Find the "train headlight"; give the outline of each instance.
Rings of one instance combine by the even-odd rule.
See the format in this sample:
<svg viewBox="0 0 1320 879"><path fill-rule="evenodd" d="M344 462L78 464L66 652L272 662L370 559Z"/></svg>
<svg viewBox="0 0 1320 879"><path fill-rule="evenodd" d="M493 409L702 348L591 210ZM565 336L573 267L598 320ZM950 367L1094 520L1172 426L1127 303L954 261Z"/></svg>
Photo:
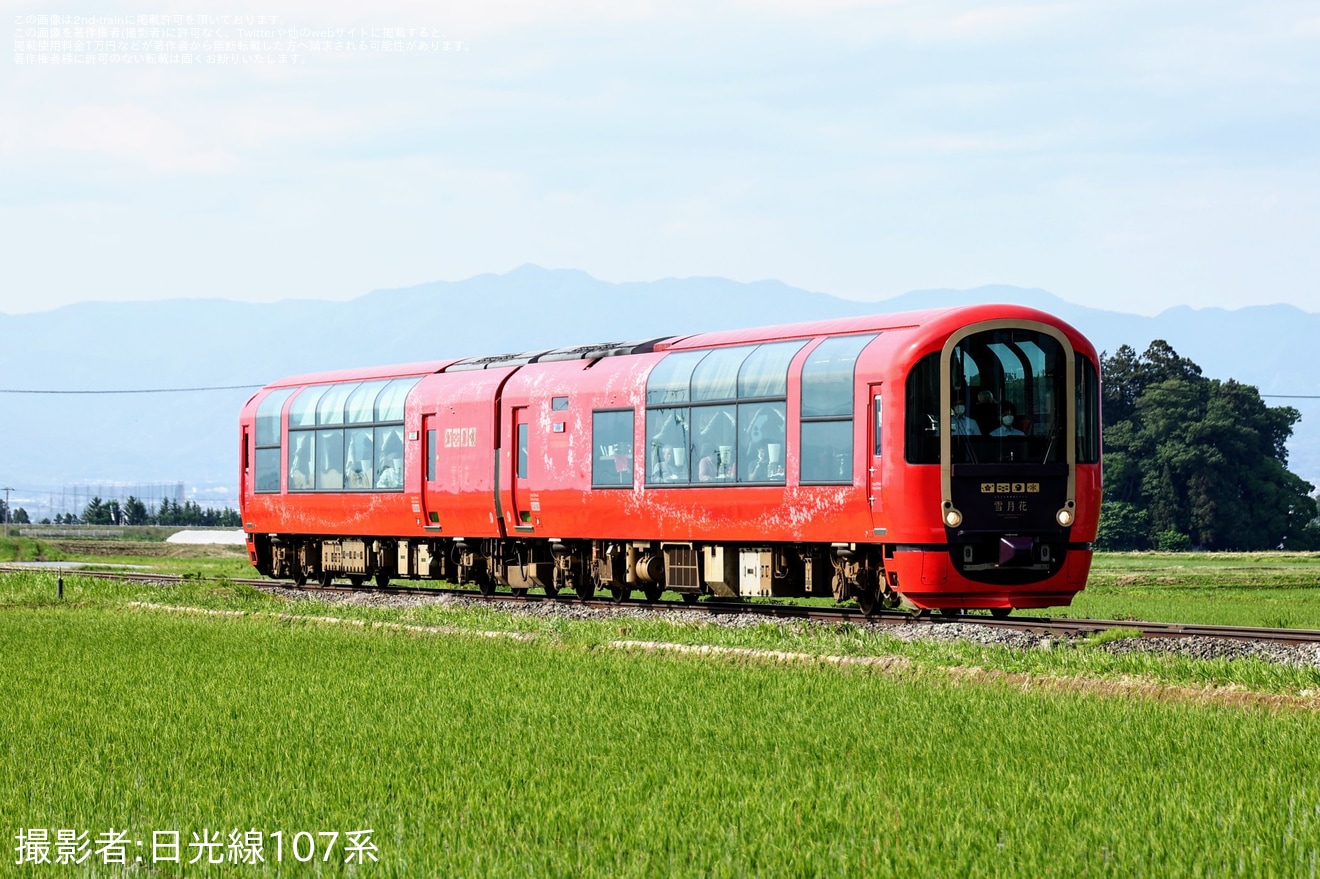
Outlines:
<svg viewBox="0 0 1320 879"><path fill-rule="evenodd" d="M947 526L951 528L955 528L961 525L963 520L962 514L956 509L950 507L945 510L944 515L944 521Z"/></svg>
<svg viewBox="0 0 1320 879"><path fill-rule="evenodd" d="M1059 510L1056 515L1056 520L1061 527L1068 527L1072 525L1074 520L1074 515L1072 510L1066 507Z"/></svg>

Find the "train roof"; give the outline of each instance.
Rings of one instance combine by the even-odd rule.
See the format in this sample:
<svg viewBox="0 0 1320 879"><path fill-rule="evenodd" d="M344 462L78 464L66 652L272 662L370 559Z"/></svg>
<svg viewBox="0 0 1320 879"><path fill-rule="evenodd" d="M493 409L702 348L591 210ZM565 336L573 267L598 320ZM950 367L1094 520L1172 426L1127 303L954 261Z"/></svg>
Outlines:
<svg viewBox="0 0 1320 879"><path fill-rule="evenodd" d="M592 360L608 357L761 343L779 340L926 328L933 332L945 332L957 325L1007 317L1044 322L1062 326L1081 338L1069 325L1054 316L1030 307L1003 303L948 307L830 319L628 341L598 343L504 354L480 356L360 369L350 369L313 373L281 379L265 386L274 388L338 382L383 379L523 366L528 364L576 360Z"/></svg>
<svg viewBox="0 0 1320 879"><path fill-rule="evenodd" d="M678 337L656 345L656 351L684 350L733 345L755 344L786 339L882 332L904 329L930 328L932 332L944 332L951 328L945 324L952 323L959 325L1006 317L1038 321L1071 328L1057 317L1030 307L1008 304L984 304L887 313L714 332Z"/></svg>
<svg viewBox="0 0 1320 879"><path fill-rule="evenodd" d="M347 369L309 373L283 378L266 384L266 388L299 387L309 385L333 383L352 380L361 381L412 377L430 374L442 371L458 361L454 359L375 367Z"/></svg>

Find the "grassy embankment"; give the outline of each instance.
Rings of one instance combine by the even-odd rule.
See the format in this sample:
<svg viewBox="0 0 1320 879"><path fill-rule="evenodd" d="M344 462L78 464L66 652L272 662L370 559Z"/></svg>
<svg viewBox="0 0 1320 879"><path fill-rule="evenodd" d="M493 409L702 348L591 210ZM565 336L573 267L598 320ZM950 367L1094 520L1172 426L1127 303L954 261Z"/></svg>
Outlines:
<svg viewBox="0 0 1320 879"><path fill-rule="evenodd" d="M135 610L139 603L224 610L294 620L324 617L392 625L437 626L455 630L511 632L590 651L623 639L851 657L892 657L928 670L986 670L994 674L1029 675L1113 682L1133 681L1163 686L1240 690L1311 699L1320 697L1320 669L1286 666L1254 659L1202 661L1187 657L1115 650L1111 632L1073 641L1052 641L1050 650L1024 650L964 641L900 641L882 627L766 624L728 629L702 621L674 622L653 618L569 620L562 616L515 613L498 605L421 604L402 608L331 603L317 600L287 601L255 589L224 580L190 579L171 587L96 580L65 571L65 596L62 606L71 610ZM6 609L59 607L53 571L0 574L0 613Z"/></svg>
<svg viewBox="0 0 1320 879"><path fill-rule="evenodd" d="M0 580L0 701L0 809L10 838L21 828L128 829L149 848L153 829L181 831L186 862L193 831L372 831L381 861L356 875L1120 875L1308 875L1316 869L1320 838L1320 715L1315 711L1144 699L1102 691L1069 692L953 677L919 663L876 668L648 654L602 647L562 622L527 642L304 622L266 615L208 616L138 609L78 578L64 607L29 594L39 575ZM174 598L264 610L268 599L213 584L194 584ZM268 866L218 868L222 875L272 873Z"/></svg>
<svg viewBox="0 0 1320 879"><path fill-rule="evenodd" d="M1087 586L1070 608L1053 608L1043 614L1122 620L1139 619L1188 623L1320 629L1320 553L1098 553Z"/></svg>
<svg viewBox="0 0 1320 879"><path fill-rule="evenodd" d="M1113 619L1320 629L1320 553L1097 553L1087 588L1068 607L1025 612L1031 614ZM167 544L149 528L132 540L41 539L25 538L0 539L0 562L43 559L77 561L98 565L126 565L169 573L204 577L247 578L255 575L241 546L195 546ZM172 529L153 529L164 534Z"/></svg>

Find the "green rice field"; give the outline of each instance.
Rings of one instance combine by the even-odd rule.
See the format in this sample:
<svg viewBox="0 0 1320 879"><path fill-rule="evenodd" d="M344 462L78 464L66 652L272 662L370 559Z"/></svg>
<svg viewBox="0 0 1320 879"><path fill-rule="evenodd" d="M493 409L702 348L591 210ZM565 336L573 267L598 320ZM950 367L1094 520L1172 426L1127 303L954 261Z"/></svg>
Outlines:
<svg viewBox="0 0 1320 879"><path fill-rule="evenodd" d="M1263 662L1112 653L1109 633L1036 651L970 643L901 642L879 630L852 626L764 625L735 629L633 618L577 621L450 604L395 608L283 600L223 578L234 558L154 556L148 551L100 557L197 574L173 588L101 581L66 572L64 599L56 598L54 572L0 573L0 808L10 843L2 875L712 876L981 875L1316 875L1320 848L1320 671ZM1288 598L1288 613L1303 614L1316 560L1296 558L1104 556L1074 612L1122 618L1084 605L1175 609L1213 581L1239 592L1245 613ZM55 838L59 829L89 833L83 865L15 863L32 828ZM260 834L262 863L225 862L229 834ZM125 835L125 865L103 864L95 840L112 829ZM623 644L697 646L726 652L698 656Z"/></svg>
<svg viewBox="0 0 1320 879"><path fill-rule="evenodd" d="M1097 553L1086 589L1077 596L1070 608L1055 608L1041 613L1051 615L1123 620L1139 619L1188 623L1320 629L1320 553Z"/></svg>
<svg viewBox="0 0 1320 879"><path fill-rule="evenodd" d="M1320 851L1320 714L1309 710L1138 698L1104 691L1066 692L950 677L920 664L879 669L639 652L540 636L528 641L317 623L262 614L200 615L116 605L106 597L54 606L11 602L0 611L0 807L11 841L23 829L123 830L144 843L145 875L295 875L461 876L1312 875ZM192 833L262 832L265 863L188 866ZM367 829L378 861L344 865L342 833ZM152 832L180 833L182 863L151 863ZM290 840L305 832L301 856L339 832L332 859L297 863ZM12 875L68 874L73 867L9 864ZM138 874L138 869L99 866L100 875ZM273 863L276 832L290 847Z"/></svg>

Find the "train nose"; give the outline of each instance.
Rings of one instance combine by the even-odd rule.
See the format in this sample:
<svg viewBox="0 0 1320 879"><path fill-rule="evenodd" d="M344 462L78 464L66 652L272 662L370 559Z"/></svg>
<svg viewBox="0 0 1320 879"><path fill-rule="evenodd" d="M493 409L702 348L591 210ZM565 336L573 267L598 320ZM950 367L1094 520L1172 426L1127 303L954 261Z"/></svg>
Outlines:
<svg viewBox="0 0 1320 879"><path fill-rule="evenodd" d="M1033 537L1011 536L1005 536L1000 538L999 551L999 565L1028 564L1032 562L1032 552L1035 542Z"/></svg>

